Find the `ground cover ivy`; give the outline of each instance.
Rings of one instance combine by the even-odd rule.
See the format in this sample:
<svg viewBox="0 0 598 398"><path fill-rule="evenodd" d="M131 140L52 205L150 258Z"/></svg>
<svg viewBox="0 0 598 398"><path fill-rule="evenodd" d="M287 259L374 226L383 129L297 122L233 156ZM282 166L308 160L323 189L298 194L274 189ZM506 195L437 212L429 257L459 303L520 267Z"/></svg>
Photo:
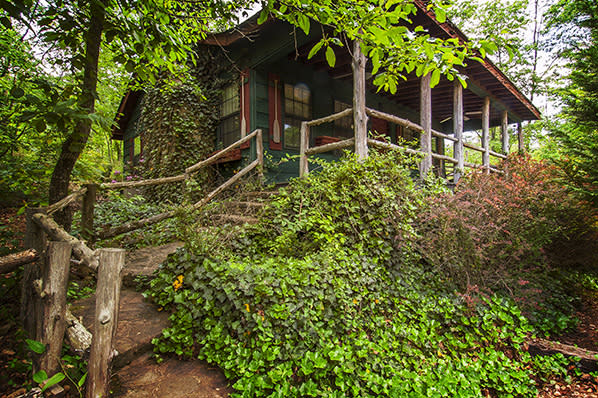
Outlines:
<svg viewBox="0 0 598 398"><path fill-rule="evenodd" d="M148 293L164 309L172 312L171 325L154 341L156 353L201 358L222 368L240 397L352 397L375 396L406 397L481 397L491 394L500 397L534 397L537 392L534 377L541 380L548 371L565 369L561 358L532 358L525 349L525 340L535 331L513 298L499 292L457 290L452 274L428 262L416 242L425 237L417 226L419 213L431 207L425 198L444 189L435 180L417 184L411 179L410 159L387 153L383 155L375 153L361 163L350 154L334 165L323 164L320 171L293 183L270 202L258 224L240 230L234 238L221 239L215 230L209 237L191 233L186 246L170 256L158 271Z"/></svg>

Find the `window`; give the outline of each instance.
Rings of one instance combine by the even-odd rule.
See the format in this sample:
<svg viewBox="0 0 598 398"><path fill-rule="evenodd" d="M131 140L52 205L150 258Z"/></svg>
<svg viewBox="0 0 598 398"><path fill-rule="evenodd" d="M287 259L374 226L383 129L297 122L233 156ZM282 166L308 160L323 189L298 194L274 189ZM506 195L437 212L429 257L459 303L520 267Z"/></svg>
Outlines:
<svg viewBox="0 0 598 398"><path fill-rule="evenodd" d="M351 114L342 118L334 120L334 136L338 137L349 138L353 137L353 114ZM350 108L351 108L351 105L340 101L334 100L334 113L338 113Z"/></svg>
<svg viewBox="0 0 598 398"><path fill-rule="evenodd" d="M284 144L286 148L298 149L300 145L300 127L302 121L307 121L311 119L311 94L309 89L305 84L301 83L296 85L286 84L284 86Z"/></svg>
<svg viewBox="0 0 598 398"><path fill-rule="evenodd" d="M223 90L220 108L220 135L219 140L224 148L240 139L240 114L239 87L236 83L228 86Z"/></svg>

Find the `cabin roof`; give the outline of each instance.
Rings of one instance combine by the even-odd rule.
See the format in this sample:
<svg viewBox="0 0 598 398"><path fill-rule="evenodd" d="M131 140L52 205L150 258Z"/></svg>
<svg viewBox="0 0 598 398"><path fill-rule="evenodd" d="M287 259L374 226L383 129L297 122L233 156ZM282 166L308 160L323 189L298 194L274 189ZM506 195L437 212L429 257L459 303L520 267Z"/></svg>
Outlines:
<svg viewBox="0 0 598 398"><path fill-rule="evenodd" d="M489 96L493 103L490 116L491 120L497 122L503 109L508 111L510 122L520 122L524 120L536 120L542 118L539 110L492 61L487 58L482 62L471 61L462 69L462 73L468 77L468 89L463 91L464 114L466 118L475 119L480 118L484 97ZM223 32L209 34L199 43L213 46L228 47L244 40L253 41L273 27L284 22L270 18L261 24L257 24L259 12L236 27ZM312 40L289 53L287 56L315 69L327 69L330 76L335 79L352 80L351 58L347 48L337 53L337 62L333 68L329 67L322 52L308 60L308 54L316 40ZM414 25L419 25L427 29L432 36L443 38L456 38L464 42L468 41L467 36L449 21L442 23L437 22L433 10L428 10L423 0L413 0L419 10L412 20ZM452 97L453 83L443 77L432 91L433 118L443 121L451 119L453 102ZM396 94L384 93L381 94L407 107L419 112L419 78L412 73L400 84ZM120 104L113 133L113 138L122 139L125 130L140 96L139 92L129 91L123 98ZM370 90L377 89L369 82Z"/></svg>

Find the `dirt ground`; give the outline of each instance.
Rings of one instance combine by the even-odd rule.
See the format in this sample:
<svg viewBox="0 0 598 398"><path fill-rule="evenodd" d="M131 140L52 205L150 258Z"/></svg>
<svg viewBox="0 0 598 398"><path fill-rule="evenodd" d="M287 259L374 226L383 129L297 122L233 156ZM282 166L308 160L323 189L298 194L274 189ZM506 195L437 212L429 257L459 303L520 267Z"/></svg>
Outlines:
<svg viewBox="0 0 598 398"><path fill-rule="evenodd" d="M29 365L24 355L23 338L18 322L20 290L17 272L0 276L0 398L15 398L23 392L22 386L30 383L27 371ZM563 343L574 345L598 352L598 292L586 292L583 297L582 305L577 314L580 321L576 330L558 338ZM588 374L575 375L572 369L572 380L569 384L562 380L554 380L539 387L540 391L538 398L564 397L587 397L598 398L598 379ZM22 249L22 239L25 229L24 215L16 215L16 209L0 209L0 247L4 250L3 254ZM153 394L162 391L162 387L140 379L129 391L136 391L135 396L159 396ZM208 396L219 396L226 397L228 393L227 389L221 390L216 386L225 381L219 379L218 370L214 369L213 383L213 394ZM156 366L153 372L164 373L158 365L148 363L147 366ZM123 389L119 396L126 396L127 387ZM190 373L189 378L195 378ZM140 357L140 361L146 360Z"/></svg>

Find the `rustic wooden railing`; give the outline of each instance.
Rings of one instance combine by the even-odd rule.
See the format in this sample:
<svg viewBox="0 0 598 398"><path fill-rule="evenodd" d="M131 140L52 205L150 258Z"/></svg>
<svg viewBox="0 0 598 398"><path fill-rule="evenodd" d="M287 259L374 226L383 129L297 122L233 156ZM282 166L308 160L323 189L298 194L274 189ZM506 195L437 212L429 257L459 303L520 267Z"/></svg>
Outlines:
<svg viewBox="0 0 598 398"><path fill-rule="evenodd" d="M25 330L30 338L45 345L44 352L33 357L33 373L43 369L50 377L61 371L60 359L65 335L73 349L84 351L90 350L86 383L86 398L106 397L109 393L110 365L114 355L113 340L117 323L121 281L121 271L124 266L124 249L102 249L95 251L88 247L86 243L72 236L63 229L46 213L57 210L71 203L82 195L84 189L70 195L61 202L47 208L33 208L27 210L27 228L25 244L33 256L18 256L29 258L24 267L21 302L21 317ZM85 328L68 310L66 299L70 266L73 261L97 273L96 304L94 319L94 334L89 333Z"/></svg>
<svg viewBox="0 0 598 398"><path fill-rule="evenodd" d="M334 121L353 114L353 109L349 108L341 112L333 114L329 116L301 123L301 132L299 170L300 177L305 176L309 171L309 167L308 156L346 148L353 146L355 142L354 138L347 139L337 142L311 148L309 147L310 135L310 127ZM493 151L488 148L484 148L462 141L464 147L483 153L483 164L476 164L462 161L462 163L465 167L474 168L482 167L488 171L502 173L502 171L491 165L489 159L490 156L506 160L507 156ZM366 115L384 120L417 132L422 132L425 128L409 120L366 107ZM375 147L389 149L397 149L413 155L418 155L427 156L428 154L423 151L382 141L371 139L367 139L367 144ZM459 159L442 154L431 152L431 157L442 162L449 162L456 165L459 164ZM459 142L459 139L447 134L431 129L432 136L455 142Z"/></svg>
<svg viewBox="0 0 598 398"><path fill-rule="evenodd" d="M24 265L21 304L21 319L30 338L45 344L45 351L34 358L33 371L44 370L50 377L60 371L60 358L65 335L74 349L82 351L90 350L86 391L86 398L108 397L109 393L110 367L114 356L113 341L117 325L122 271L125 258L123 249L106 249L92 250L86 241L78 239L67 232L54 221L51 215L77 200L82 199L80 232L85 239L93 240L94 208L98 190L157 185L188 180L193 173L214 163L234 149L252 139L256 140L256 159L197 203L191 205L191 210L200 208L251 171L257 168L259 173L263 174L263 150L262 131L258 129L226 148L186 169L182 175L149 180L100 184L88 184L56 203L45 208L27 209L27 231L24 244L30 249L17 255L0 258L0 273L13 272L19 266ZM67 287L71 261L97 272L96 302L93 335L69 312L66 302ZM175 211L171 211L123 225L100 234L101 238L110 237L149 225L173 216Z"/></svg>
<svg viewBox="0 0 598 398"><path fill-rule="evenodd" d="M251 171L257 168L260 175L263 175L263 152L262 129L256 129L256 130L206 159L199 162L187 168L184 173L176 176L136 181L100 184L99 189L110 189L129 188L164 184L173 182L188 181L192 174L203 168L213 164L236 148L255 138L256 146L256 159L224 183L211 192L205 197L199 201L191 205L190 210L196 210L202 207L212 200L219 193L233 185ZM138 220L109 229L102 231L98 234L98 238L105 239L148 226L172 217L175 215L175 211L168 211L144 219ZM85 227L91 230L93 229L93 216L89 216L90 224ZM86 211L93 213L93 208Z"/></svg>

